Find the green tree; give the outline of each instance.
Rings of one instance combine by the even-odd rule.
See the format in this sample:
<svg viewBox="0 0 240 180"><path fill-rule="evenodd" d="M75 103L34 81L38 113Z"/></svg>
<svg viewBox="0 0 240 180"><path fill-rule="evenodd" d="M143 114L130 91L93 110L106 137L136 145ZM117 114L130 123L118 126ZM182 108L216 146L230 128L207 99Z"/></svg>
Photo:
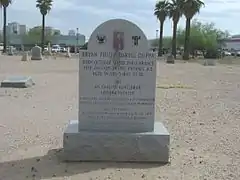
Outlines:
<svg viewBox="0 0 240 180"><path fill-rule="evenodd" d="M168 2L165 0L161 1L158 1L155 6L154 14L160 22L160 33L158 52L158 56L162 56L163 52L161 51L163 50L162 47L163 43L162 45L163 37L163 31L164 23L166 19L168 16Z"/></svg>
<svg viewBox="0 0 240 180"><path fill-rule="evenodd" d="M204 49L206 44L205 43L205 37L202 31L202 26L199 26L198 22L196 22L194 21L191 26L191 31L189 44L190 48L189 49L189 54L190 52L193 53L194 51L195 50L202 50ZM185 29L178 29L177 38L178 43L183 46L184 46L185 42L185 38L186 32L185 34Z"/></svg>
<svg viewBox="0 0 240 180"><path fill-rule="evenodd" d="M172 37L163 37L162 44L164 45L162 47L167 49L171 48L172 44ZM154 39L152 40L151 41L151 46L154 47L158 47L159 45L159 39Z"/></svg>
<svg viewBox="0 0 240 180"><path fill-rule="evenodd" d="M80 48L83 49L88 49L88 42L87 42Z"/></svg>
<svg viewBox="0 0 240 180"><path fill-rule="evenodd" d="M51 10L52 6L53 0L37 0L36 3L37 1L36 7L39 8L40 12L42 16L42 26L41 41L42 52L43 52L45 43L45 18L48 13Z"/></svg>
<svg viewBox="0 0 240 180"><path fill-rule="evenodd" d="M177 38L177 26L180 19L182 15L182 11L181 7L182 7L183 0L171 0L169 3L168 9L169 13L169 18L171 18L173 22L173 28L172 45L172 54L176 59L176 54Z"/></svg>
<svg viewBox="0 0 240 180"><path fill-rule="evenodd" d="M53 35L56 36L60 36L61 34L61 32L59 31L54 31Z"/></svg>
<svg viewBox="0 0 240 180"><path fill-rule="evenodd" d="M191 28L190 31L191 31L189 44L190 46L189 52L191 52L194 56L194 52L197 50L203 50L201 51L211 50L215 50L221 46L221 44L219 44L219 39L230 36L228 35L230 34L226 31L222 31L216 28L214 24L215 23L206 23L204 24L196 20L193 20L191 24ZM185 41L185 34L186 36L185 29L183 29L179 28L177 32L177 41L179 45L184 45Z"/></svg>
<svg viewBox="0 0 240 180"><path fill-rule="evenodd" d="M42 31L42 27L40 26L36 26L38 27L31 28L28 33L29 34L24 35L23 38L23 44L40 44L41 42ZM50 34L46 34L45 32L45 38L44 36L45 42L51 42L53 38L54 37Z"/></svg>
<svg viewBox="0 0 240 180"><path fill-rule="evenodd" d="M190 38L191 22L192 18L198 13L204 4L201 0L183 0L183 3L181 4L181 8L184 15L186 19L185 37L184 49L184 53L183 58L184 60L188 60L189 59L190 47Z"/></svg>
<svg viewBox="0 0 240 180"><path fill-rule="evenodd" d="M7 7L10 5L12 1L10 0L0 0L0 7L3 7L3 50L4 54L6 52L7 40L7 34L6 30L7 24Z"/></svg>

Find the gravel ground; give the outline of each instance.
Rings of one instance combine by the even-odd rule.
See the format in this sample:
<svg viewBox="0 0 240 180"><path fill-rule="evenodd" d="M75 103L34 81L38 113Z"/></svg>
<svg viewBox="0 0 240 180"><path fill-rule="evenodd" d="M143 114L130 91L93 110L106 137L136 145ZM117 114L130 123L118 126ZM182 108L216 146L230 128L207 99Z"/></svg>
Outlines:
<svg viewBox="0 0 240 180"><path fill-rule="evenodd" d="M240 172L240 65L218 65L214 67L206 67L196 63L177 63L173 65L162 63L157 64L159 68L157 80L157 104L156 108L158 120L163 122L171 134L171 163L166 165L146 164L106 163L64 163L59 159L61 152L63 132L69 120L77 118L77 110L78 66L76 60L62 59L28 62L21 62L19 57L10 57L0 56L0 80L9 75L30 75L36 83L34 87L26 89L8 89L0 88L0 180L50 179L91 180L95 179L102 180L108 179L115 180L137 180L141 179L152 180L160 179L165 180L239 180ZM171 84L172 88L160 88L161 86ZM181 84L183 88L174 88L174 84ZM184 88L185 85L192 88Z"/></svg>

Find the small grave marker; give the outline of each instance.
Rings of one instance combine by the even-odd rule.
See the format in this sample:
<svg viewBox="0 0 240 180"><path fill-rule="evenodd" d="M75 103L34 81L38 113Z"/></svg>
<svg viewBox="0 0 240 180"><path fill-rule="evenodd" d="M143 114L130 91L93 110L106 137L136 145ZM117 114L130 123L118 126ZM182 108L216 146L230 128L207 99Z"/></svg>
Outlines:
<svg viewBox="0 0 240 180"><path fill-rule="evenodd" d="M33 86L35 84L32 79L31 77L25 76L12 76L7 78L1 82L1 87L6 88L27 88Z"/></svg>
<svg viewBox="0 0 240 180"><path fill-rule="evenodd" d="M36 46L33 47L31 51L31 60L42 60L43 59L42 56L41 51L41 47L40 47L36 45Z"/></svg>

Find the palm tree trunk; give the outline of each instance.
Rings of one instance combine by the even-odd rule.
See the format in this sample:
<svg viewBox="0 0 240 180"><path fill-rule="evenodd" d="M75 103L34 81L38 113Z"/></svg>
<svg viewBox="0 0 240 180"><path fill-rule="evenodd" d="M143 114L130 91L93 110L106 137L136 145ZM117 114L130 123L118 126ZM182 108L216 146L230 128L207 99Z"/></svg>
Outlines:
<svg viewBox="0 0 240 180"><path fill-rule="evenodd" d="M186 21L185 37L184 52L183 59L185 60L189 60L190 46L190 33L191 19L189 18L187 18Z"/></svg>
<svg viewBox="0 0 240 180"><path fill-rule="evenodd" d="M177 39L177 26L178 22L174 22L173 20L173 30L172 45L172 54L176 60L176 53Z"/></svg>
<svg viewBox="0 0 240 180"><path fill-rule="evenodd" d="M160 31L159 42L158 55L159 57L163 55L163 31L164 21L163 21L161 22L160 23Z"/></svg>
<svg viewBox="0 0 240 180"><path fill-rule="evenodd" d="M42 54L44 52L45 38L45 15L42 15L42 31L41 38L41 42Z"/></svg>
<svg viewBox="0 0 240 180"><path fill-rule="evenodd" d="M7 33L6 29L7 25L7 7L3 6L3 53L6 53L7 41Z"/></svg>

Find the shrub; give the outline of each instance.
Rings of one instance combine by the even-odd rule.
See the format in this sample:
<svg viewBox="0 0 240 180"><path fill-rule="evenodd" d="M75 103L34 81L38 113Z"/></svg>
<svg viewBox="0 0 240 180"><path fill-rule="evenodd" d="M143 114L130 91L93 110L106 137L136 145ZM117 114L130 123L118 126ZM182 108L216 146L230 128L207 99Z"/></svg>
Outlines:
<svg viewBox="0 0 240 180"><path fill-rule="evenodd" d="M218 50L214 49L209 49L209 51L208 49L204 55L204 58L209 59L215 59L219 58L220 54L219 54Z"/></svg>

